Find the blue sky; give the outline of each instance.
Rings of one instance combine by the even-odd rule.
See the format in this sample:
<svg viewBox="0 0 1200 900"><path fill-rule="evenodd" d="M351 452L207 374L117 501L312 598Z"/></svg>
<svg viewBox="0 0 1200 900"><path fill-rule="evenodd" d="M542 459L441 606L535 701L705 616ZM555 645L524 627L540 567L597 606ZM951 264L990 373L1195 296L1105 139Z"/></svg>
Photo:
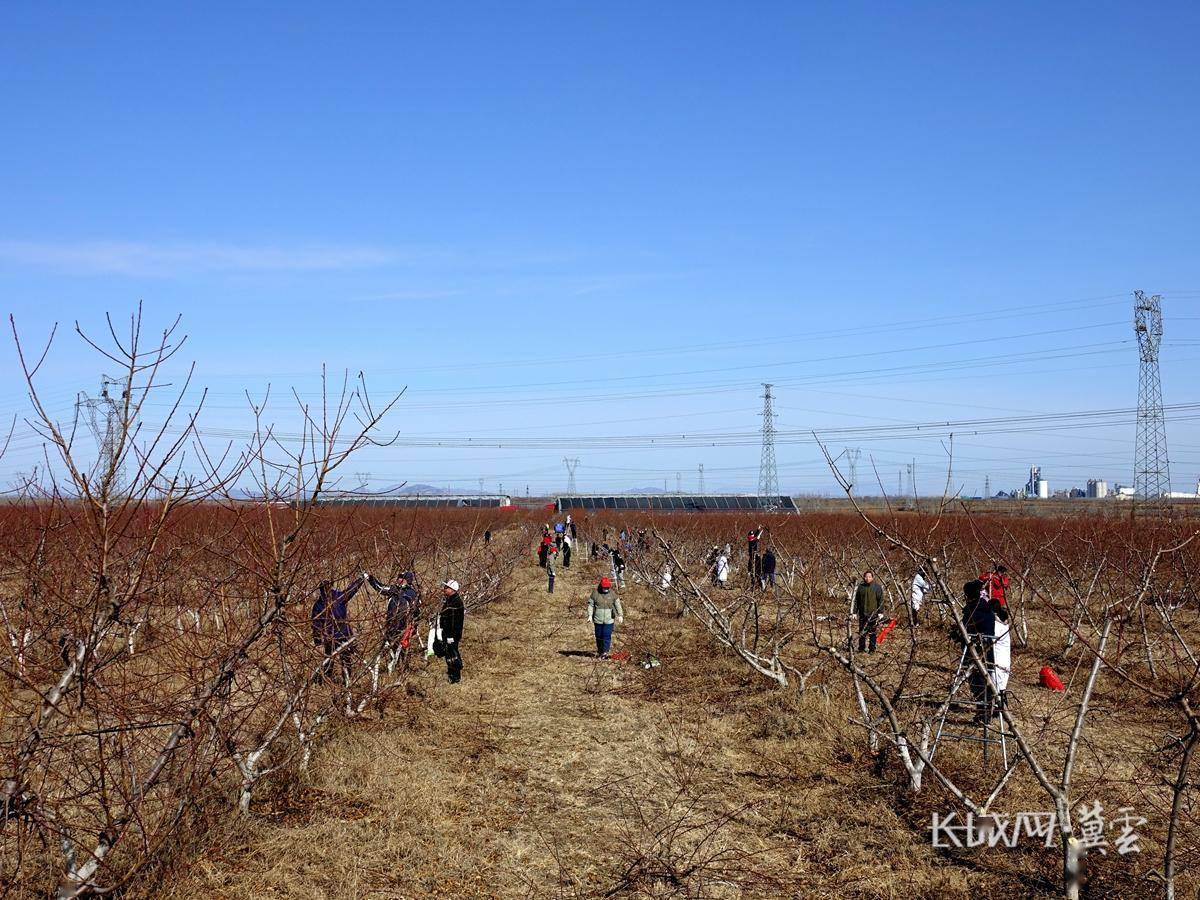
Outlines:
<svg viewBox="0 0 1200 900"><path fill-rule="evenodd" d="M200 383L210 387L209 426L245 427L241 390L292 385L310 396L320 364L366 371L378 393L409 387L394 426L406 435L539 437L555 447L436 451L401 446L366 454L357 467L379 485L404 479L465 488L561 490L564 456L579 456L581 489L612 490L676 480L694 489L697 463L706 464L708 489L754 490L757 447L580 448L578 437L754 430L762 380L777 381L782 430L1127 407L1136 404L1137 358L1130 321L1133 288L1164 294L1163 384L1167 403L1197 401L1200 317L1195 36L1200 10L1195 4L566 4L128 4L110 7L8 3L0 13L0 291L25 334L42 335L53 321L101 326L103 311L125 314L140 300L155 323L182 313ZM1030 463L1040 463L1054 487L1132 477L1131 426L961 439L954 471L968 494L1020 485ZM52 354L43 385L64 415L104 368L67 335ZM920 472L945 470L939 441L892 439L861 444L893 485L897 468L916 457ZM784 490L826 492L834 485L812 445L785 444L779 453ZM1200 475L1200 429L1182 418L1167 425L1177 491ZM8 382L0 413L25 408L10 341L0 351ZM37 448L21 440L0 464L4 479L32 465Z"/></svg>

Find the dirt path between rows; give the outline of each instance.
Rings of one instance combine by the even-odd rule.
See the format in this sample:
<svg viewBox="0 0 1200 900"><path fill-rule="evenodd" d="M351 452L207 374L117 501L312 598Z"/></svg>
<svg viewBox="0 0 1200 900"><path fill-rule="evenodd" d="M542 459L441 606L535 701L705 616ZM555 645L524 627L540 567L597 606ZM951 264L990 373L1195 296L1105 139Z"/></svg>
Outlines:
<svg viewBox="0 0 1200 900"><path fill-rule="evenodd" d="M204 843L189 870L159 886L171 896L264 897L577 897L624 896L777 897L836 894L846 896L951 896L967 893L972 876L940 862L862 779L858 766L838 756L816 713L802 713L799 700L766 690L712 647L700 627L673 614L656 593L632 582L624 593L628 621L613 643L636 654L630 664L596 660L585 600L601 571L577 556L571 569L560 569L554 595L547 594L544 573L533 560L517 569L509 597L466 619L463 682L448 685L441 660L418 662L406 697L388 706L380 720L348 727L322 747L305 782L283 787L234 833ZM644 670L637 662L648 651L663 659L660 669ZM899 848L905 871L900 879L883 857L894 858Z"/></svg>

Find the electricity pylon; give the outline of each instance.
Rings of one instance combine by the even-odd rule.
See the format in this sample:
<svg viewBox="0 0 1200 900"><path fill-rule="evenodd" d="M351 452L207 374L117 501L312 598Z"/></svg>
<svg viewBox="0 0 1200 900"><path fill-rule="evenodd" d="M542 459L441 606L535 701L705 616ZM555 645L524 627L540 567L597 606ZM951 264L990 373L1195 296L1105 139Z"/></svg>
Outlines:
<svg viewBox="0 0 1200 900"><path fill-rule="evenodd" d="M763 405L762 446L758 492L760 507L767 510L774 510L778 508L780 492L778 481L775 451L775 416L773 408L772 384L764 383Z"/></svg>
<svg viewBox="0 0 1200 900"><path fill-rule="evenodd" d="M120 389L120 398L123 402L129 393L126 383L102 374L99 396L93 398L81 392L77 398L76 412L83 416L97 443L98 453L96 476L99 480L109 479L110 492L119 492L124 485L119 446L121 439L121 405L110 391L110 387Z"/></svg>
<svg viewBox="0 0 1200 900"><path fill-rule="evenodd" d="M568 473L567 493L569 496L577 494L576 474L576 470L580 462L579 458L570 459L565 457L563 461Z"/></svg>
<svg viewBox="0 0 1200 900"><path fill-rule="evenodd" d="M1161 497L1171 491L1158 353L1163 333L1160 295L1147 296L1139 290L1134 293L1134 324L1139 346L1140 364L1134 481L1135 491L1138 496L1149 498Z"/></svg>
<svg viewBox="0 0 1200 900"><path fill-rule="evenodd" d="M861 449L857 448L846 448L848 482L852 488L857 485L857 467L861 454Z"/></svg>

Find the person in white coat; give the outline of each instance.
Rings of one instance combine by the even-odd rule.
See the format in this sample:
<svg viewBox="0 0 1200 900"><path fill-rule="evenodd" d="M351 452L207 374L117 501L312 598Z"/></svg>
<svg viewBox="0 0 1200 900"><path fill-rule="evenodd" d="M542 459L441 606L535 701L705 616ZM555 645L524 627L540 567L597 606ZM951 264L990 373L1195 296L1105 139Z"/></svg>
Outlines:
<svg viewBox="0 0 1200 900"><path fill-rule="evenodd" d="M920 610L931 587L926 575L924 568L918 568L912 582L910 604L914 623L918 623Z"/></svg>
<svg viewBox="0 0 1200 900"><path fill-rule="evenodd" d="M1010 618L1006 614L1002 619L998 614L995 625L995 639L993 647L994 668L992 674L993 681L999 706L1005 705L1007 698L1007 688L1011 671L1011 626Z"/></svg>
<svg viewBox="0 0 1200 900"><path fill-rule="evenodd" d="M729 576L729 557L725 552L718 556L714 566L715 577L718 588L726 589Z"/></svg>

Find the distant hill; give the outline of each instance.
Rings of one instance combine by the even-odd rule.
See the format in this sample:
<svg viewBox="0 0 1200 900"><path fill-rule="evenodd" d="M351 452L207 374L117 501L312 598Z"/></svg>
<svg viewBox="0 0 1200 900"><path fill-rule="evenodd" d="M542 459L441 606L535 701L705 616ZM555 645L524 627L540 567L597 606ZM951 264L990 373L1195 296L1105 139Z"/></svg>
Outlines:
<svg viewBox="0 0 1200 900"><path fill-rule="evenodd" d="M402 494L413 494L426 496L462 493L466 493L463 491L458 491L450 489L440 488L431 485L423 484L413 484L402 487L397 493Z"/></svg>

